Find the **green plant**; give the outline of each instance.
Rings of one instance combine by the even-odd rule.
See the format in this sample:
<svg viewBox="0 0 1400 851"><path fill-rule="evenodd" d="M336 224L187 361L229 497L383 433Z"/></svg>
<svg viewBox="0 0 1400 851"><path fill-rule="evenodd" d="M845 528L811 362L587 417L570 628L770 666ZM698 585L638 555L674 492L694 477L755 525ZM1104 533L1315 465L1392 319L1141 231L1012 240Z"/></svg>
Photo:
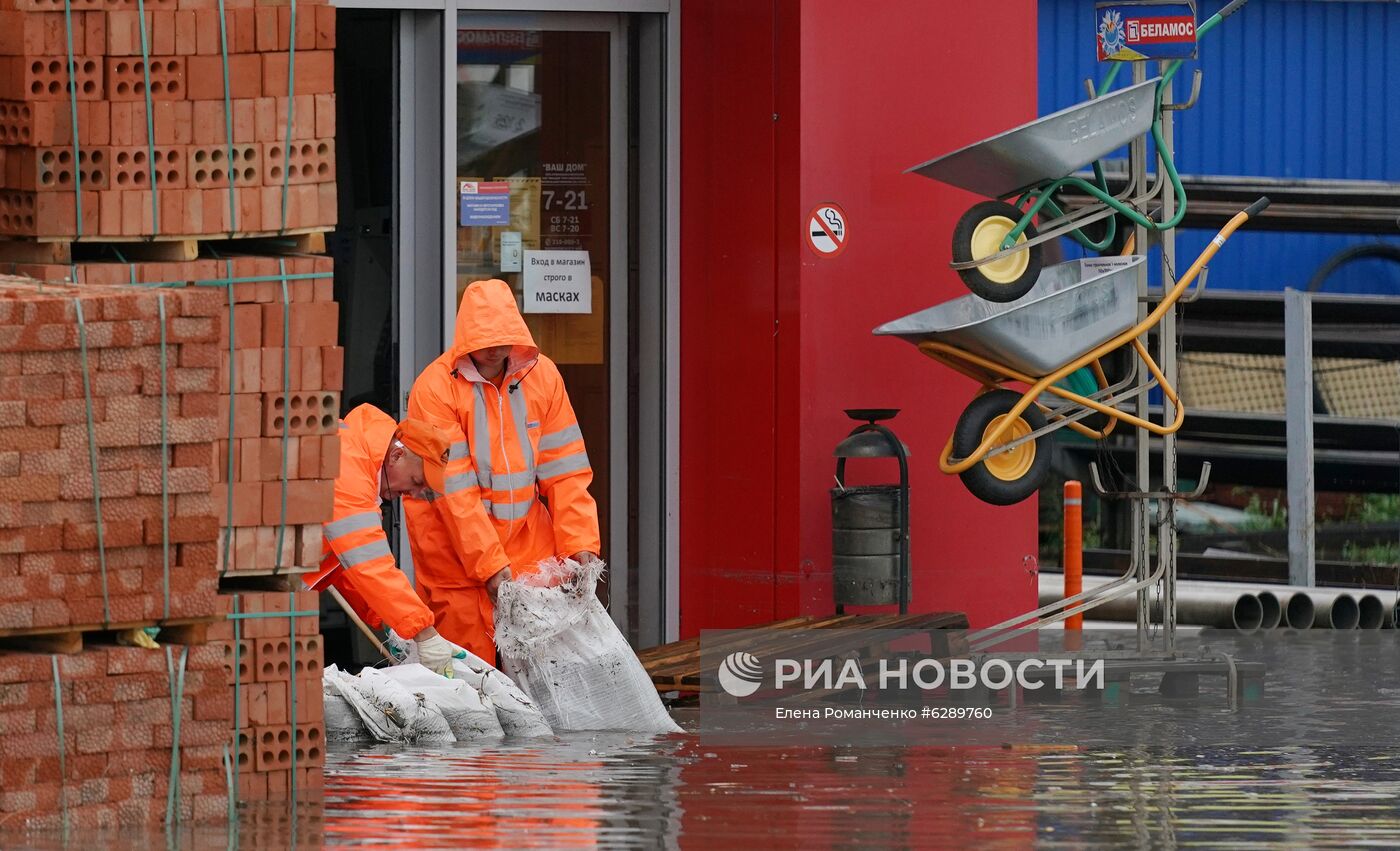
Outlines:
<svg viewBox="0 0 1400 851"><path fill-rule="evenodd" d="M1346 503L1344 522L1369 523L1391 522L1400 519L1400 494L1372 493L1349 496Z"/></svg>
<svg viewBox="0 0 1400 851"><path fill-rule="evenodd" d="M1244 508L1248 518L1243 525L1244 531L1255 531L1287 528L1287 508L1277 499L1270 500L1266 506L1257 493L1250 495L1249 501Z"/></svg>
<svg viewBox="0 0 1400 851"><path fill-rule="evenodd" d="M1400 543L1380 543L1364 546L1348 541L1343 544L1343 559L1347 561L1375 565L1391 565L1400 564Z"/></svg>

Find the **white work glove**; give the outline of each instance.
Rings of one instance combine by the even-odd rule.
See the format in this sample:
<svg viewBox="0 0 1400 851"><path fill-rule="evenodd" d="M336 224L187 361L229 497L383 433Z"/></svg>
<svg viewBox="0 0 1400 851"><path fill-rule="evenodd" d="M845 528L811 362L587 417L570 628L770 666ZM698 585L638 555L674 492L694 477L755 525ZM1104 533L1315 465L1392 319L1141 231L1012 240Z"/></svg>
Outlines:
<svg viewBox="0 0 1400 851"><path fill-rule="evenodd" d="M429 637L416 640L420 663L435 673L446 676L450 676L452 669L451 662L455 651L452 645L438 633Z"/></svg>

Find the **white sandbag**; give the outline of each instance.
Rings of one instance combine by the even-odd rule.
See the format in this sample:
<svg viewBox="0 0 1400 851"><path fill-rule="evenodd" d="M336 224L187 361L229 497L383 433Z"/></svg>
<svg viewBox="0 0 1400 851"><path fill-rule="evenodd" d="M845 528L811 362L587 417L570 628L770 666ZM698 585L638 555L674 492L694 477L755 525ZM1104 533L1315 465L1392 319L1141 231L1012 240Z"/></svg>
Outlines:
<svg viewBox="0 0 1400 851"><path fill-rule="evenodd" d="M395 720L392 703L379 701L373 691L362 687L360 681L332 664L323 669L323 691L337 693L360 718L365 732L374 740L383 742L402 741L402 724Z"/></svg>
<svg viewBox="0 0 1400 851"><path fill-rule="evenodd" d="M455 651L460 651L465 658L453 658L454 677L467 683L477 692L483 703L492 707L505 734L512 737L529 737L552 736L553 732L545 717L525 693L506 675L465 648L452 644ZM403 638L391 630L385 644L401 665L418 663L418 653L415 640Z"/></svg>
<svg viewBox="0 0 1400 851"><path fill-rule="evenodd" d="M323 678L323 703L324 725L327 743L366 744L375 740L355 709L341 694L328 678Z"/></svg>
<svg viewBox="0 0 1400 851"><path fill-rule="evenodd" d="M420 664L405 664L377 670L379 674L392 679L416 696L424 697L428 705L441 712L457 741L468 741L490 737L501 738L504 734L494 708L484 702L477 690L464 680L444 678Z"/></svg>
<svg viewBox="0 0 1400 851"><path fill-rule="evenodd" d="M424 744L454 743L455 737L441 711L428 703L425 697L412 693L393 679L372 668L366 668L355 678L331 665L325 672L324 679L348 701L363 721L368 732L378 741L387 742L399 741Z"/></svg>
<svg viewBox="0 0 1400 851"><path fill-rule="evenodd" d="M615 730L664 733L681 731L664 708L648 674L594 593L604 568L600 561L585 567L571 560L552 559L542 563L538 574L527 574L501 585L495 612L496 641L504 669L542 711L554 730Z"/></svg>

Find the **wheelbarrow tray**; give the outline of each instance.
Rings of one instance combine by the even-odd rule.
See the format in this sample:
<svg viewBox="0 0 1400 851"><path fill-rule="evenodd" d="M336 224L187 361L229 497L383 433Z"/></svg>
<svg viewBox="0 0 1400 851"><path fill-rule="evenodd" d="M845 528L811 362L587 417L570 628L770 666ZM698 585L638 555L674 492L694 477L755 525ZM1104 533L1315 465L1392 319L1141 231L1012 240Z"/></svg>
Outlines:
<svg viewBox="0 0 1400 851"><path fill-rule="evenodd" d="M1032 377L1043 377L1134 326L1138 319L1137 272L1145 257L1137 256L1073 260L1045 268L1032 289L1020 299L1006 303L994 303L970 294L878 326L872 333L899 337L915 345L934 340L977 355Z"/></svg>
<svg viewBox="0 0 1400 851"><path fill-rule="evenodd" d="M1043 182L1064 177L1112 153L1150 130L1158 77L1067 108L906 170L994 199L1018 193Z"/></svg>

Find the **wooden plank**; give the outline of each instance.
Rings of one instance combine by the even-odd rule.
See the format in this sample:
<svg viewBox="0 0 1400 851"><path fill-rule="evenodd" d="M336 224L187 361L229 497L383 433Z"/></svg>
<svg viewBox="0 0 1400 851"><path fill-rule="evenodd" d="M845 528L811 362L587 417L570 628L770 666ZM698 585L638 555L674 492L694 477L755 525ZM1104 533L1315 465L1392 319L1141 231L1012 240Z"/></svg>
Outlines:
<svg viewBox="0 0 1400 851"><path fill-rule="evenodd" d="M821 655L867 649L858 638L853 641L849 634L821 635L824 630L924 630L967 629L968 623L965 613L936 612L909 615L861 615L851 614L797 618L751 628L769 630L760 640L748 632L740 632L725 641L706 645L706 649L719 654L741 649L759 655ZM658 691L707 691L711 688L700 679L700 640L694 638L650 649L638 655Z"/></svg>
<svg viewBox="0 0 1400 851"><path fill-rule="evenodd" d="M298 568L294 569L284 569L279 572L265 571L234 571L221 576L218 590L222 593L265 592L286 592L307 590L301 576L310 572L312 568Z"/></svg>
<svg viewBox="0 0 1400 851"><path fill-rule="evenodd" d="M84 646L84 635L81 631L28 635L0 638L0 649L59 654L73 654L80 653Z"/></svg>
<svg viewBox="0 0 1400 851"><path fill-rule="evenodd" d="M188 262L197 259L199 255L199 241L195 239L153 241L125 243L121 250L123 256L130 262Z"/></svg>
<svg viewBox="0 0 1400 851"><path fill-rule="evenodd" d="M198 617L104 624L91 624L72 626L15 628L0 630L0 648L33 650L38 652L73 653L81 651L85 638L94 639L113 636L118 632L158 626L161 630L156 640L176 644L198 644L207 643L208 626L224 619L222 614Z"/></svg>
<svg viewBox="0 0 1400 851"><path fill-rule="evenodd" d="M63 242L36 242L24 240L6 239L0 241L0 262L68 265L72 263L71 243Z"/></svg>
<svg viewBox="0 0 1400 851"><path fill-rule="evenodd" d="M68 265L87 262L110 262L119 256L130 262L186 262L198 259L202 245L208 243L237 252L289 255L326 254L326 236L333 228L318 227L294 229L285 232L265 231L232 234L127 236L109 235L76 239L68 238L0 238L0 263L45 264ZM83 246L82 251L75 256L74 246ZM103 251L109 245L113 250Z"/></svg>
<svg viewBox="0 0 1400 851"><path fill-rule="evenodd" d="M156 638L159 643L186 645L201 645L208 642L209 623L190 623L190 624L162 626Z"/></svg>

